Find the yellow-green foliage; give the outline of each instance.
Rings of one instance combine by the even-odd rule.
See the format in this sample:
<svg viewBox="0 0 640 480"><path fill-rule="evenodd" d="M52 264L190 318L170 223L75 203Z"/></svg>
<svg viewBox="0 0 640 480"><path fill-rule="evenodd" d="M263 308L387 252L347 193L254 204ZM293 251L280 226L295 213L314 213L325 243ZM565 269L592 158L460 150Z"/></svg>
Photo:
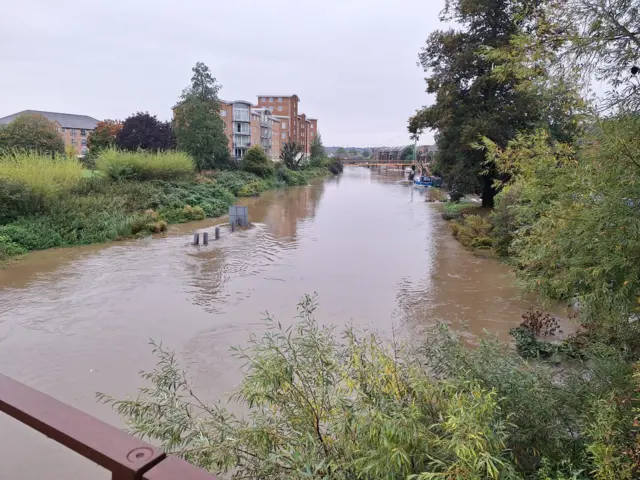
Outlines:
<svg viewBox="0 0 640 480"><path fill-rule="evenodd" d="M137 152L121 151L113 149L102 151L96 163L96 168L115 180L173 180L186 178L194 175L194 161L187 153L173 151L153 153L141 151Z"/></svg>
<svg viewBox="0 0 640 480"><path fill-rule="evenodd" d="M493 242L491 235L492 225L485 217L478 215L467 215L460 220L451 222L451 227L453 235L465 246L475 248L490 248Z"/></svg>
<svg viewBox="0 0 640 480"><path fill-rule="evenodd" d="M0 157L0 180L21 185L28 188L35 194L45 196L67 191L78 185L82 177L82 165L75 159L60 156L52 157L31 152L27 153L17 151Z"/></svg>

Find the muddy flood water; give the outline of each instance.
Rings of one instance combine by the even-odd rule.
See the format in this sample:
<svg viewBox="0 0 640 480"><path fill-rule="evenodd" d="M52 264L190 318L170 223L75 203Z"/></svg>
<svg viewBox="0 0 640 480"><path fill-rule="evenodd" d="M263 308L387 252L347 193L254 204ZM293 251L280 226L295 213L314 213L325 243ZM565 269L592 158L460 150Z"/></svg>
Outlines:
<svg viewBox="0 0 640 480"><path fill-rule="evenodd" d="M520 297L508 268L497 261L472 255L453 240L435 204L425 202L424 192L402 182L404 174L348 167L342 176L315 182L310 186L270 192L246 202L254 228L226 235L206 247L189 246L194 231L207 229L213 237L213 220L173 227L167 235L102 245L36 252L0 272L0 372L119 427L123 423L109 407L95 402L96 390L120 397L134 393L142 383L137 371L154 367L149 338L175 349L198 391L210 399L221 398L239 382L238 364L228 354L229 346L243 343L251 332L259 333L264 327L262 312L268 311L284 322L291 321L301 295L317 292L319 301L318 316L323 323L360 325L387 332L394 328L413 336L420 333L440 320L458 328L463 321L471 338L485 329L507 338L507 330L519 323L521 313L533 305L533 299ZM0 479L63 478L67 479L110 478L108 473L19 423L0 414Z"/></svg>

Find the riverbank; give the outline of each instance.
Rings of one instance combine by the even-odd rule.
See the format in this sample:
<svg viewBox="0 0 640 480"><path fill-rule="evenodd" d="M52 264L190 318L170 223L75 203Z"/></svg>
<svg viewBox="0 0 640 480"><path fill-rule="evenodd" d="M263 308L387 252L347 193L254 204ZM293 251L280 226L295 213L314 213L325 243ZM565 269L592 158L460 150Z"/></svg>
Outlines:
<svg viewBox="0 0 640 480"><path fill-rule="evenodd" d="M265 178L241 170L229 171L215 171L207 175L197 175L189 165L190 159L182 154L122 154L102 170L86 171L76 160L43 158L36 155L0 157L0 267L32 250L99 243L163 232L169 224L213 218L224 215L237 198L257 196L267 190L305 184L311 179L331 175L330 170L323 164L294 172L281 166L273 170L274 174Z"/></svg>

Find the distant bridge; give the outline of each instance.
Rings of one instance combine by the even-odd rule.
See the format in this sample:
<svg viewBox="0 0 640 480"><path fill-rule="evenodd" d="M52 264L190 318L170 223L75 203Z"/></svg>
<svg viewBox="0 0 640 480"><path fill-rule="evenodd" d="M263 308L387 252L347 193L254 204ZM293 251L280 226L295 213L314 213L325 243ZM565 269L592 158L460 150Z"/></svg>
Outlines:
<svg viewBox="0 0 640 480"><path fill-rule="evenodd" d="M376 160L368 161L364 161L361 159L356 160L343 160L343 164L347 165L365 167L382 167L382 166L398 168L409 167L414 164L414 160L400 160L380 161Z"/></svg>

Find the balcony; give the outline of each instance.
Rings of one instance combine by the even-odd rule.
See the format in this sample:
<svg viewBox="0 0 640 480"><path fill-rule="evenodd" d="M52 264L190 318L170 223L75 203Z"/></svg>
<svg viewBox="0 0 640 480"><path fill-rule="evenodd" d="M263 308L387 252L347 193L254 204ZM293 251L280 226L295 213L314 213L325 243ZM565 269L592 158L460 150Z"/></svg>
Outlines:
<svg viewBox="0 0 640 480"><path fill-rule="evenodd" d="M10 378L0 374L0 411L36 430L73 451L94 462L110 472L112 480L217 480L214 476L176 457L166 455L156 447L137 439L114 427ZM58 477L52 472L51 478Z"/></svg>

